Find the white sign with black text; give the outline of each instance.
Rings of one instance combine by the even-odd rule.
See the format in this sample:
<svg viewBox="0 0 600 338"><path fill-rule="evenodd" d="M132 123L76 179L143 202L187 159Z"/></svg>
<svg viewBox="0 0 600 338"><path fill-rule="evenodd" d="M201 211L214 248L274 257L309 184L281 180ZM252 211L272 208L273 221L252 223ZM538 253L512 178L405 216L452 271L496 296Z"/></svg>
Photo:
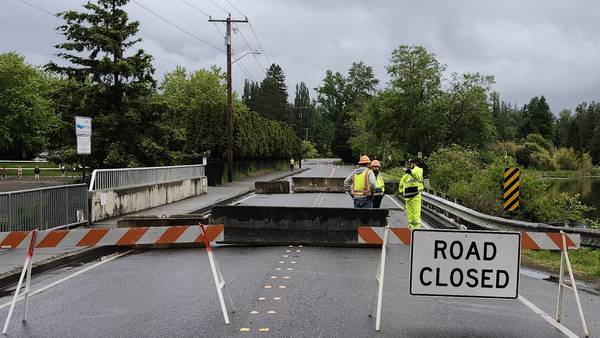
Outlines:
<svg viewBox="0 0 600 338"><path fill-rule="evenodd" d="M521 234L517 232L467 231L451 231L422 229L412 231L410 281L410 295L498 298L506 298L513 299L518 297L521 238Z"/></svg>

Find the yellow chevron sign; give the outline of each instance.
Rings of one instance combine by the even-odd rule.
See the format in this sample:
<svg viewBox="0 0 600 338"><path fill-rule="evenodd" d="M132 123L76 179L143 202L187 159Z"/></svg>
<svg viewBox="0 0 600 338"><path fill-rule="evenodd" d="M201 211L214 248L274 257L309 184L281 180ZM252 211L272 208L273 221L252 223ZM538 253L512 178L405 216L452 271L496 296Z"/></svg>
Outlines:
<svg viewBox="0 0 600 338"><path fill-rule="evenodd" d="M503 187L503 198L504 202L503 205L504 210L509 211L514 211L518 209L520 205L519 197L520 181L520 169L516 167L514 168L505 168L504 172Z"/></svg>

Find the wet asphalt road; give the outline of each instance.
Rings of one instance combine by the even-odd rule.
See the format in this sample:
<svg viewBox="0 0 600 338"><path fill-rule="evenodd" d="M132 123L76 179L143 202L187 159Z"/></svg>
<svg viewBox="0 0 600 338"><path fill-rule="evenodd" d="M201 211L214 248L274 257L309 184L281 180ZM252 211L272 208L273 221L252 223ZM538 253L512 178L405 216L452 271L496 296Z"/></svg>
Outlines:
<svg viewBox="0 0 600 338"><path fill-rule="evenodd" d="M213 251L228 284L238 311L231 316L232 324L224 325L205 249L138 251L107 263L31 298L28 323L21 324L22 304L18 305L9 330L9 337L248 337L261 336L284 337L564 337L563 333L551 325L519 300L501 300L410 296L408 292L409 247L389 246L383 307L382 332L376 334L374 319L367 316L375 287L375 276L380 250L360 248L285 247L247 247L219 246ZM551 315L554 311L557 285L541 279L542 275L525 270L521 275L520 294ZM283 198L257 196L244 200L244 204L269 205L312 205L319 198L323 206L347 206L352 201L334 194L290 194ZM600 297L582 291L581 297L592 334L600 332ZM563 324L577 334L582 335L571 291L565 291ZM33 278L33 290L84 267L80 266L56 271ZM11 299L0 297L0 307ZM5 318L8 308L2 308L0 318ZM317 176L321 170L329 172L330 168L318 168ZM389 199L386 204L398 207Z"/></svg>

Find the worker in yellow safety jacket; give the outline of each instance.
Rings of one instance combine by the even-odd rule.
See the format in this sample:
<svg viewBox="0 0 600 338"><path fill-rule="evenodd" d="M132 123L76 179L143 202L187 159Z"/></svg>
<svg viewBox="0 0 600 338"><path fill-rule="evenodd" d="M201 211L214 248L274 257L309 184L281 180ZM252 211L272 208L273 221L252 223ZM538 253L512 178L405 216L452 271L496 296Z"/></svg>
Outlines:
<svg viewBox="0 0 600 338"><path fill-rule="evenodd" d="M376 179L373 172L368 167L371 162L368 156L363 155L358 162L360 167L354 170L344 181L344 186L346 190L353 198L355 208L373 208L373 193L375 189L375 183Z"/></svg>
<svg viewBox="0 0 600 338"><path fill-rule="evenodd" d="M373 208L380 208L381 202L384 196L385 190L385 185L384 180L381 174L380 175L381 165L378 160L373 160L371 163L371 170L373 171L375 178L375 187L373 199Z"/></svg>
<svg viewBox="0 0 600 338"><path fill-rule="evenodd" d="M411 229L419 229L421 226L421 199L422 201L421 193L423 189L423 170L416 165L416 161L409 159L404 170L405 174L401 179L399 183L399 190L404 198L407 215L408 227Z"/></svg>

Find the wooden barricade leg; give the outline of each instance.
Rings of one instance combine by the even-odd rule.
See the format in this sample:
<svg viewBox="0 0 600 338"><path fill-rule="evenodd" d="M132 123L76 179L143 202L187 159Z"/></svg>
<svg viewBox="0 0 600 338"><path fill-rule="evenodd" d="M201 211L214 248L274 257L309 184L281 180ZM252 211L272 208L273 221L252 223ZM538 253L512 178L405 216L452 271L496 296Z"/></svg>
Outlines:
<svg viewBox="0 0 600 338"><path fill-rule="evenodd" d="M6 334L13 312L19 297L20 290L22 286L23 280L27 274L26 288L25 293L25 311L23 321L25 321L27 315L28 299L30 286L31 274L31 270L34 250L36 243L37 229L31 232L31 237L29 246L28 251L19 280L16 287L12 302L10 306L9 310L3 329L2 334Z"/></svg>
<svg viewBox="0 0 600 338"><path fill-rule="evenodd" d="M381 317L382 310L383 290L384 285L385 265L386 261L387 245L389 230L389 226L385 226L384 235L382 247L382 251L379 272L377 279L379 284L378 285L377 299L376 320L376 331L380 331Z"/></svg>
<svg viewBox="0 0 600 338"><path fill-rule="evenodd" d="M559 284L557 304L556 315L556 321L560 323L562 308L562 304L563 288L571 289L574 293L575 299L577 306L583 330L585 337L589 337L589 331L585 319L579 296L570 261L568 253L568 248L566 242L566 234L561 230L562 244L561 258L560 269ZM566 265L570 280L570 285L566 284L564 280L564 269L563 264Z"/></svg>
<svg viewBox="0 0 600 338"><path fill-rule="evenodd" d="M230 325L230 321L224 298L223 293L223 289L226 284L221 275L213 255L212 250L208 236L205 230L204 225L200 224L205 245L215 284L225 323ZM228 295L233 306L233 302L228 292Z"/></svg>

